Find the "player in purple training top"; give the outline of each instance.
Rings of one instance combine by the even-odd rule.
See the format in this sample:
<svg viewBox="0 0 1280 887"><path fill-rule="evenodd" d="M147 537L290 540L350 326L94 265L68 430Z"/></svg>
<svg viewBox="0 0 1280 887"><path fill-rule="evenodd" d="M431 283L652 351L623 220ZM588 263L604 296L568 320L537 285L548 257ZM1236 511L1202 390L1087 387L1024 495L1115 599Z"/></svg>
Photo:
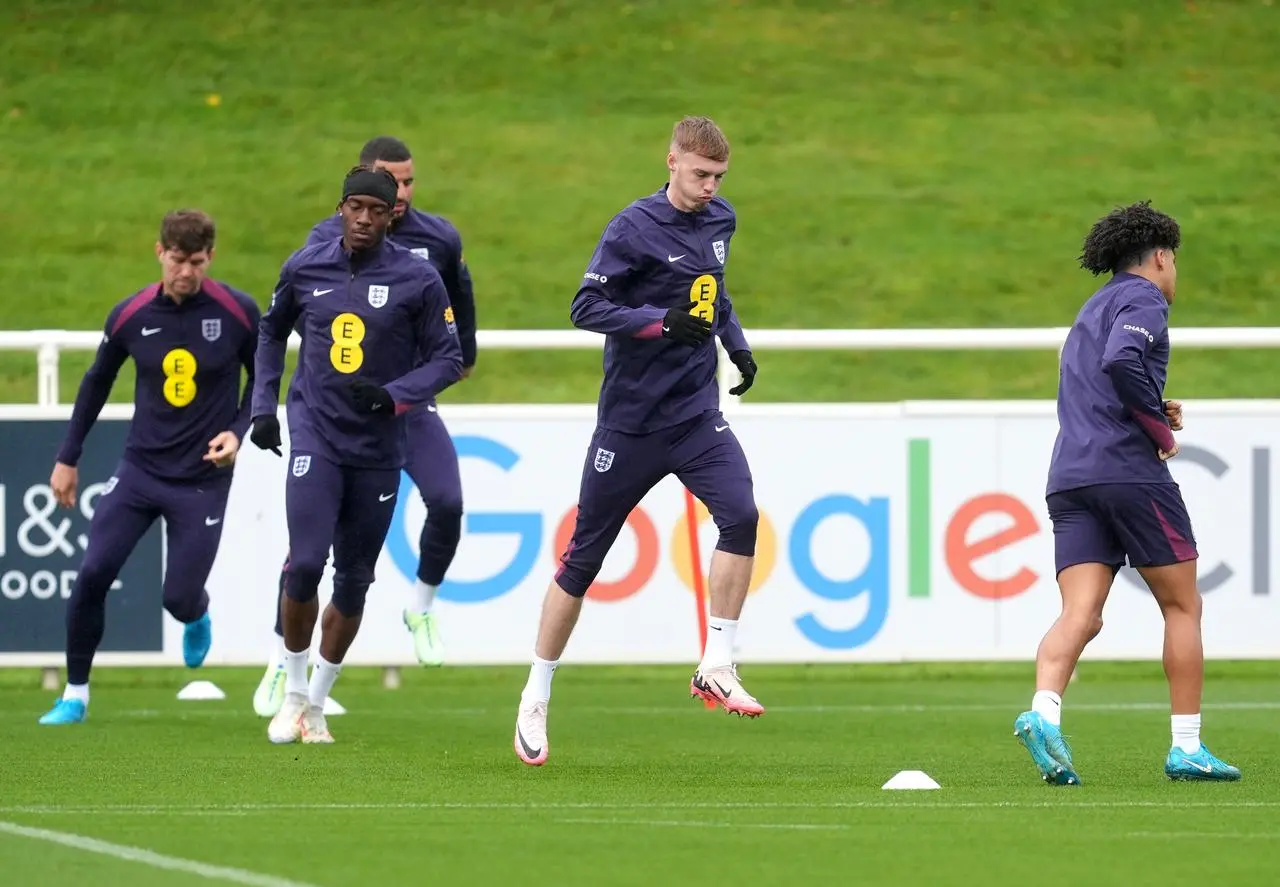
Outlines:
<svg viewBox="0 0 1280 887"><path fill-rule="evenodd" d="M365 599L393 515L405 453L404 411L428 402L462 375L462 358L453 314L441 277L433 266L385 239L397 191L396 180L386 171L357 166L346 175L339 207L345 228L341 236L297 250L284 264L268 310L262 320L256 360L252 441L258 447L279 452L281 437L277 410L287 339L296 326L302 335L302 353L290 383L286 406L291 450L286 489L289 550L281 612L285 646L286 698L267 729L271 742L332 742L322 708L360 625ZM334 554L333 596L324 613L318 657L308 685L306 666L318 611L317 590L331 546Z"/></svg>
<svg viewBox="0 0 1280 887"><path fill-rule="evenodd" d="M1166 463L1179 452L1173 432L1182 428L1182 404L1163 400L1169 354L1168 313L1175 296L1180 229L1175 220L1143 202L1116 209L1094 225L1084 243L1081 265L1095 275L1110 273L1112 278L1083 305L1069 333L1062 352L1057 403L1060 429L1053 449L1046 494L1055 539L1055 563L1063 610L1038 648L1036 687L1031 709L1015 719L1015 734L1027 748L1044 781L1057 785L1080 784L1061 730L1062 695L1086 645L1101 631L1103 609L1116 574L1126 561L1140 573L1161 610L1165 624L1163 660L1170 690L1172 743L1164 768L1170 779L1238 780L1241 771L1213 756L1200 740L1203 652L1201 634L1202 601L1197 586L1197 550L1190 517Z"/></svg>
<svg viewBox="0 0 1280 887"><path fill-rule="evenodd" d="M165 518L167 553L162 606L184 625L183 654L188 667L201 666L212 643L206 583L217 553L236 454L248 426L259 309L251 297L207 276L214 252L215 222L196 209L170 212L162 221L156 252L163 279L118 303L108 314L101 345L79 388L65 440L58 455L49 485L61 506L74 507L78 481L77 465L86 440L126 359L132 358L137 369L133 418L119 466L96 503L87 549L67 606L67 685L61 699L39 722L43 724L77 723L87 716L91 664L104 632L106 595L137 544L157 518ZM242 394L241 369L249 375Z"/></svg>
<svg viewBox="0 0 1280 887"><path fill-rule="evenodd" d="M531 672L519 704L514 741L516 755L528 765L541 765L548 757L547 716L552 677L578 617L584 597L631 511L660 480L672 473L707 506L720 532L710 571L710 629L703 658L691 681L691 693L740 715L756 717L765 710L740 684L733 660L734 637L753 570L758 517L751 473L741 446L718 408L717 353L713 336L719 336L744 379L731 393L742 394L752 385L757 370L724 283L724 268L737 221L731 205L716 195L728 166L729 145L719 127L707 117L690 117L675 125L667 159L669 182L653 194L635 201L612 219L596 247L570 311L577 327L605 334L604 369L596 426L583 468L575 530L544 601Z"/></svg>
<svg viewBox="0 0 1280 887"><path fill-rule="evenodd" d="M429 402L405 413L407 451L405 470L421 494L428 511L420 534L418 574L402 618L412 637L418 661L425 666L441 666L444 654L437 617L433 610L435 596L455 556L461 537L463 502L459 464L454 444L434 402ZM388 135L372 138L360 149L359 164L387 170L399 186L386 238L433 265L441 275L455 316L463 362L463 379L470 375L477 358L475 301L471 276L463 257L462 239L456 227L442 216L430 214L412 205L416 179L412 155L403 141ZM268 666L254 695L254 708L258 715L271 718L279 709L284 699L283 638L278 604L275 629L276 640ZM333 213L313 226L304 245L332 241L343 234L342 213ZM284 570L279 583L283 597Z"/></svg>

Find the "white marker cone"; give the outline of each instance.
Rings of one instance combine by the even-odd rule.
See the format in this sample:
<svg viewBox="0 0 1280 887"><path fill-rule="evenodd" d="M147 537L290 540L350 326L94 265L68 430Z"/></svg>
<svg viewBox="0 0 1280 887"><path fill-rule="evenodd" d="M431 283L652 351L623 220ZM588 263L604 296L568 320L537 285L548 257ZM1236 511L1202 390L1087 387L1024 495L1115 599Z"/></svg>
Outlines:
<svg viewBox="0 0 1280 887"><path fill-rule="evenodd" d="M189 683L178 692L177 699L185 701L199 701L224 700L227 694L210 681L200 680Z"/></svg>
<svg viewBox="0 0 1280 887"><path fill-rule="evenodd" d="M931 790L940 788L939 784L921 770L905 770L896 774L882 786L883 790Z"/></svg>

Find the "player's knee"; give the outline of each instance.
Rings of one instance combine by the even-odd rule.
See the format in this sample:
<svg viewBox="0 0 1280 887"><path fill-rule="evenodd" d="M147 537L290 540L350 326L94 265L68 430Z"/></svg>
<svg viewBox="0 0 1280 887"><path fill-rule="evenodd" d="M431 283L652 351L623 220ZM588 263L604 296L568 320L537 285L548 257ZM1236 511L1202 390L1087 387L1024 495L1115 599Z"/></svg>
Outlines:
<svg viewBox="0 0 1280 887"><path fill-rule="evenodd" d="M341 581L335 576L334 590L331 599L331 603L335 610L345 618L351 619L360 616L363 612L370 582L363 582Z"/></svg>
<svg viewBox="0 0 1280 887"><path fill-rule="evenodd" d="M314 599L317 595L324 568L324 559L292 558L283 576L283 591L290 599L300 603L306 603Z"/></svg>
<svg viewBox="0 0 1280 887"><path fill-rule="evenodd" d="M433 532L439 535L452 536L460 536L463 513L461 497L446 498L428 503L426 519L423 530L424 535Z"/></svg>
<svg viewBox="0 0 1280 887"><path fill-rule="evenodd" d="M572 597L583 598L598 574L602 566L602 562L590 561L580 557L574 557L572 548L562 558L561 566L556 572L554 580L559 587Z"/></svg>
<svg viewBox="0 0 1280 887"><path fill-rule="evenodd" d="M177 621L184 624L192 622L199 618L207 610L208 600L207 595L202 585L195 587L175 586L166 585L163 592L162 603L165 610Z"/></svg>
<svg viewBox="0 0 1280 887"><path fill-rule="evenodd" d="M758 531L759 517L758 508L752 498L747 498L739 502L734 503L715 518L719 531L717 549L732 554L748 557L754 557Z"/></svg>
<svg viewBox="0 0 1280 887"><path fill-rule="evenodd" d="M1101 615L1092 609L1084 608L1069 608L1064 610L1061 619L1071 628L1072 633L1083 639L1086 643L1094 638L1100 633L1103 626Z"/></svg>
<svg viewBox="0 0 1280 887"><path fill-rule="evenodd" d="M78 595L86 600L95 601L104 600L119 571L115 565L105 563L99 560L91 560L86 558L77 574L73 595Z"/></svg>

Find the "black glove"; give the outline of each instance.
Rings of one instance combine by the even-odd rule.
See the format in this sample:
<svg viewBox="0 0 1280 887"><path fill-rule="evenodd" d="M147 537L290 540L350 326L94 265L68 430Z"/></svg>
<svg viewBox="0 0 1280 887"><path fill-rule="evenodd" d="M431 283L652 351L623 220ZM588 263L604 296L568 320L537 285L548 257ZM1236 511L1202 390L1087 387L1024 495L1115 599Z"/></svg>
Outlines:
<svg viewBox="0 0 1280 887"><path fill-rule="evenodd" d="M742 349L734 352L730 355L730 359L742 374L742 380L740 384L730 389L729 394L736 396L740 396L752 387L758 369L749 350Z"/></svg>
<svg viewBox="0 0 1280 887"><path fill-rule="evenodd" d="M275 414L265 414L252 419L252 429L249 436L252 443L262 450L270 450L278 456L282 456L281 447L282 443L279 420Z"/></svg>
<svg viewBox="0 0 1280 887"><path fill-rule="evenodd" d="M383 413L389 415L394 415L395 404L391 396L383 387L362 379L353 379L349 384L349 390L354 405L357 411L370 414Z"/></svg>
<svg viewBox="0 0 1280 887"><path fill-rule="evenodd" d="M683 306L670 308L665 314L662 325L662 335L678 344L695 347L707 341L711 337L712 326L709 321L689 313L698 303L693 300Z"/></svg>

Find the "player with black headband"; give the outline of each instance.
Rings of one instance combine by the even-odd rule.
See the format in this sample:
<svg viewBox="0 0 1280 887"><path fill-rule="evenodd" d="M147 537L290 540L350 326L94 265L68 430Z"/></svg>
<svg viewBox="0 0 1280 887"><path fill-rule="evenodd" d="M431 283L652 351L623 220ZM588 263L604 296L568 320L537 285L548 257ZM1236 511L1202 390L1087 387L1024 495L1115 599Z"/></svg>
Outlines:
<svg viewBox="0 0 1280 887"><path fill-rule="evenodd" d="M257 352L251 440L258 447L280 453L281 435L276 414L287 340L296 325L302 337L302 351L290 384L286 403L291 451L285 488L290 551L282 610L287 678L285 701L267 729L271 742L332 742L322 709L360 624L366 594L394 512L406 447L401 413L429 401L462 376L462 355L447 293L439 273L431 265L385 239L398 187L387 171L357 166L347 174L338 208L344 221L342 237L301 248L284 263L268 310L262 319ZM331 546L334 553L334 591L323 617L319 654L308 685L307 658L318 613L317 590Z"/></svg>

